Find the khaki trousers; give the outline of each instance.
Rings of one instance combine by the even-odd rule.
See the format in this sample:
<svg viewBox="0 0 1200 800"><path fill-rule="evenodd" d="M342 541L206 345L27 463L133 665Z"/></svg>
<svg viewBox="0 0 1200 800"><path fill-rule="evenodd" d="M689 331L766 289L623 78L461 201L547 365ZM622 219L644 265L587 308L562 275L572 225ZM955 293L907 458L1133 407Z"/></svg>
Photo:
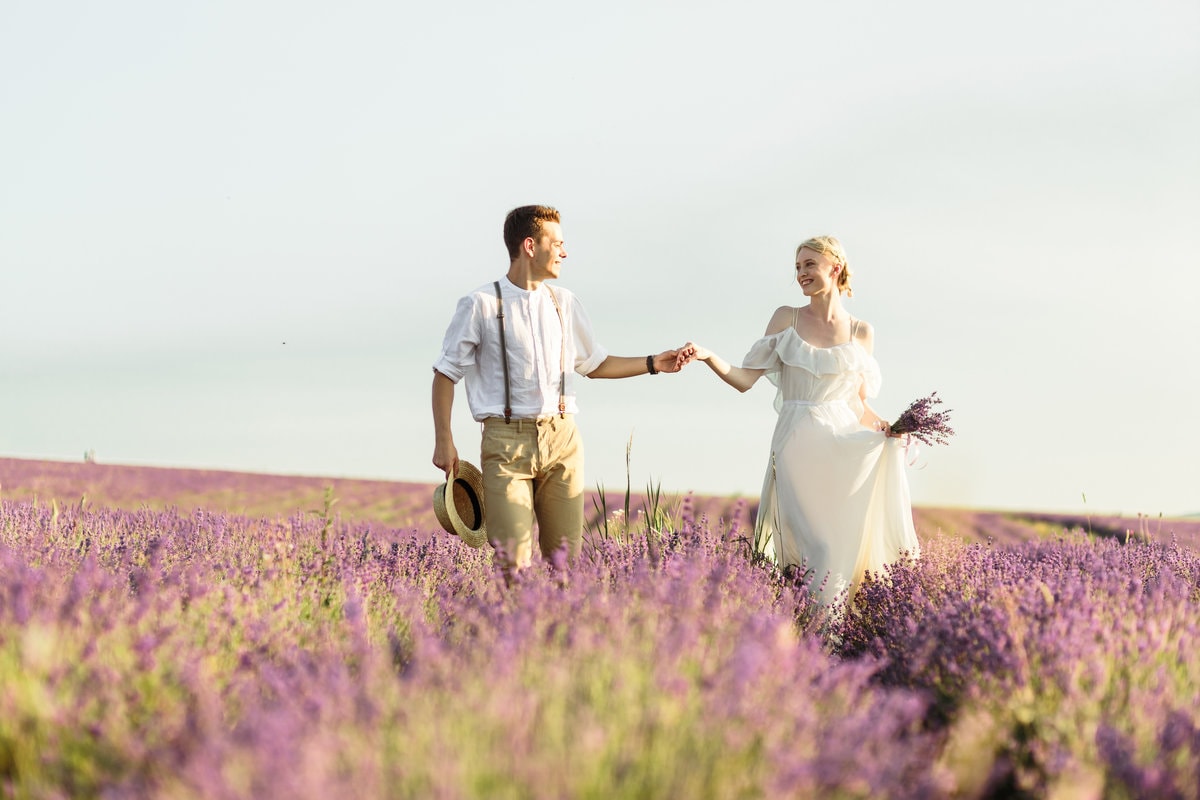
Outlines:
<svg viewBox="0 0 1200 800"><path fill-rule="evenodd" d="M508 423L501 417L488 418L483 423L481 455L487 534L493 547L504 554L503 568L508 571L525 567L531 563L533 522L536 515L540 553L548 561L557 550L564 549L568 560L574 560L580 550L584 521L583 445L572 415L531 419L513 419Z"/></svg>

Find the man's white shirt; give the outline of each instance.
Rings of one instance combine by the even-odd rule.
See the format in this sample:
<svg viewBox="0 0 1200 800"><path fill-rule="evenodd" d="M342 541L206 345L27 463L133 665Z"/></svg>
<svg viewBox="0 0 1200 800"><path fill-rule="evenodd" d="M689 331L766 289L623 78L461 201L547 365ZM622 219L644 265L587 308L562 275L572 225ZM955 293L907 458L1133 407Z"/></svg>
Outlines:
<svg viewBox="0 0 1200 800"><path fill-rule="evenodd" d="M560 357L565 326L566 413L578 413L574 387L575 374L587 375L608 357L608 351L596 341L589 318L581 303L570 291L555 285L554 295L562 312L562 325L545 281L532 291L520 288L504 277L499 280L504 307L504 318L513 418L532 418L557 414L561 381ZM465 378L468 402L475 421L504 414L504 369L494 284L488 283L460 299L443 341L442 353L432 367L455 383Z"/></svg>

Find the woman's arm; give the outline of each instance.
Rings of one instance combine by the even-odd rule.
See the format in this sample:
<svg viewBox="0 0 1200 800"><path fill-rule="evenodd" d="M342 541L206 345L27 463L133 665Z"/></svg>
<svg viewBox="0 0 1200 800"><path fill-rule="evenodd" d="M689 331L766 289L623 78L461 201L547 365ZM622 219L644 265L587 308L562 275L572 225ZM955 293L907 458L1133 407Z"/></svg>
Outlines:
<svg viewBox="0 0 1200 800"><path fill-rule="evenodd" d="M766 370L741 367L735 367L704 347L690 342L680 349L685 352L691 351L694 359L704 361L714 373L726 383L744 393L764 374ZM795 311L789 306L782 306L774 312L764 335L769 336L781 331L790 325Z"/></svg>
<svg viewBox="0 0 1200 800"><path fill-rule="evenodd" d="M762 369L752 369L733 366L714 353L699 345L688 343L684 348L691 348L695 353L694 358L702 361L719 377L726 383L735 388L740 392L746 392L766 371Z"/></svg>
<svg viewBox="0 0 1200 800"><path fill-rule="evenodd" d="M866 392L866 383L862 380L859 387L859 396L864 411L860 419L860 424L877 431L884 432L888 437L898 438L900 435L893 435L890 430L890 422L882 418L870 405L867 401ZM873 352L874 338L873 328L867 322L861 322L855 336L856 340L869 355Z"/></svg>
<svg viewBox="0 0 1200 800"><path fill-rule="evenodd" d="M884 432L890 435L890 423L882 418L867 402L865 381L861 381L859 388L859 396L863 409L863 413L860 418L860 424L871 429Z"/></svg>

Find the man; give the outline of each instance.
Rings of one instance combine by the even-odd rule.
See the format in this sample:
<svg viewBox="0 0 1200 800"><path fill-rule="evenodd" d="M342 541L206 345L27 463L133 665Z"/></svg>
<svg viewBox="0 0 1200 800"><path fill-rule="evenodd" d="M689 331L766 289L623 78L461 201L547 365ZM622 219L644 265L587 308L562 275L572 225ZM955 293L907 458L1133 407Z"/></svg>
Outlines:
<svg viewBox="0 0 1200 800"><path fill-rule="evenodd" d="M455 385L465 377L467 397L473 418L482 423L481 465L488 536L508 577L531 562L533 520L537 516L539 549L546 560L562 550L570 561L579 552L584 524L583 446L573 418L577 410L571 371L592 378L619 378L678 371L690 358L676 349L645 357L612 357L596 340L584 308L571 292L560 287L552 289L546 282L558 278L566 253L558 210L544 206L524 206L509 212L504 225L504 239L510 259L508 274L494 284L486 284L461 299L445 335L441 354L433 366L432 402L435 433L433 464L451 478L457 473L458 455L450 428Z"/></svg>

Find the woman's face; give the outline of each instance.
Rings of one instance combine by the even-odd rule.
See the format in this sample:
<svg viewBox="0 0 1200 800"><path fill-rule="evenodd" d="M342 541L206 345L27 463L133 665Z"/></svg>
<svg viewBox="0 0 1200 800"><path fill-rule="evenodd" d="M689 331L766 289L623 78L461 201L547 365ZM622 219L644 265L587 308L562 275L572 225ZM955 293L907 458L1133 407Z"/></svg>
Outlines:
<svg viewBox="0 0 1200 800"><path fill-rule="evenodd" d="M817 294L821 294L832 291L837 293L837 272L841 268L826 255L806 247L799 249L796 258L796 280L805 296L810 297Z"/></svg>

